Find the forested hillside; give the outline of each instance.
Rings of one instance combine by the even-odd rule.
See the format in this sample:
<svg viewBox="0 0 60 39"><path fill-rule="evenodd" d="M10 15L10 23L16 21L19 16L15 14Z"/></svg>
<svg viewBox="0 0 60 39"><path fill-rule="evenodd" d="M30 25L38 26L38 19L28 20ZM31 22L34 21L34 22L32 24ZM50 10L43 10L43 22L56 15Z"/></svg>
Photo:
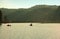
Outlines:
<svg viewBox="0 0 60 39"><path fill-rule="evenodd" d="M0 8L2 10L3 16L3 17L6 16L7 18L8 19L12 22L33 22L46 23L54 23L58 22L59 24L60 20L60 6L58 6L52 5L54 6L50 5L37 5L35 6L34 6L30 8L26 9L22 8L16 9L10 9L4 8Z"/></svg>

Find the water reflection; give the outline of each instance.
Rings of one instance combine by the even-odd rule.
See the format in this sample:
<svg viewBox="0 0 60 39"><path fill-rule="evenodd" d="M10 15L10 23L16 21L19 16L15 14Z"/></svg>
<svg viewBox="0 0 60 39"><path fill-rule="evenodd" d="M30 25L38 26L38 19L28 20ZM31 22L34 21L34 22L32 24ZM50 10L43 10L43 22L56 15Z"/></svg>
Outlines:
<svg viewBox="0 0 60 39"><path fill-rule="evenodd" d="M13 24L9 23L13 26L10 27L6 26L8 24L3 24L0 28L0 39L60 39L60 24L43 24L37 23L33 23L33 26L28 26L31 24L29 23L11 23Z"/></svg>

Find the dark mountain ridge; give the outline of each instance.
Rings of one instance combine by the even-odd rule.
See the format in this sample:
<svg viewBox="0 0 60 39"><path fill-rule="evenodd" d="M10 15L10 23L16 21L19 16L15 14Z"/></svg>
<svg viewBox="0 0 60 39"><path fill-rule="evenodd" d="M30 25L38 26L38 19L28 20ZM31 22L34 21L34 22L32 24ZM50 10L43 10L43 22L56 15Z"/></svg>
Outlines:
<svg viewBox="0 0 60 39"><path fill-rule="evenodd" d="M3 13L3 17L6 16L7 16L8 19L12 22L33 22L46 23L59 23L60 21L60 17L59 19L60 15L60 6L57 6L53 5L55 6L45 5L37 5L30 8L26 9L8 9L0 8L1 9Z"/></svg>

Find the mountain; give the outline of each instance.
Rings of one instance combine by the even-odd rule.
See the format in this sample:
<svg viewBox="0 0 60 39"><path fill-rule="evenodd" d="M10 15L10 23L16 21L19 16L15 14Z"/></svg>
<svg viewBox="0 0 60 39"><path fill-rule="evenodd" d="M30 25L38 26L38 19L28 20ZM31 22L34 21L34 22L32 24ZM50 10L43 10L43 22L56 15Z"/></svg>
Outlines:
<svg viewBox="0 0 60 39"><path fill-rule="evenodd" d="M0 8L2 11L3 15L4 16L2 17L7 16L8 19L12 22L33 22L46 23L59 23L60 21L60 17L59 19L60 15L60 10L59 12L60 8L60 7L55 5L51 6L53 5L38 5L34 6L30 8L26 9L22 8L18 9L10 9L4 8Z"/></svg>
<svg viewBox="0 0 60 39"><path fill-rule="evenodd" d="M54 19L53 18L54 22L60 22L60 5L55 11L53 15L53 17Z"/></svg>

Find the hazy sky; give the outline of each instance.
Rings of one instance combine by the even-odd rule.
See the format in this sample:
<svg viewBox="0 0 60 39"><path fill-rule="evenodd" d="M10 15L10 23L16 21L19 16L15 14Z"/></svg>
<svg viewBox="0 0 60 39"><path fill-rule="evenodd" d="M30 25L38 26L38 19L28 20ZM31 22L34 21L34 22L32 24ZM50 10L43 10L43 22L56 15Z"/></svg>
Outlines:
<svg viewBox="0 0 60 39"><path fill-rule="evenodd" d="M1 7L4 8L28 8L35 5L43 5L41 4L45 5L43 4L48 5L60 5L60 0L0 0L0 9Z"/></svg>

